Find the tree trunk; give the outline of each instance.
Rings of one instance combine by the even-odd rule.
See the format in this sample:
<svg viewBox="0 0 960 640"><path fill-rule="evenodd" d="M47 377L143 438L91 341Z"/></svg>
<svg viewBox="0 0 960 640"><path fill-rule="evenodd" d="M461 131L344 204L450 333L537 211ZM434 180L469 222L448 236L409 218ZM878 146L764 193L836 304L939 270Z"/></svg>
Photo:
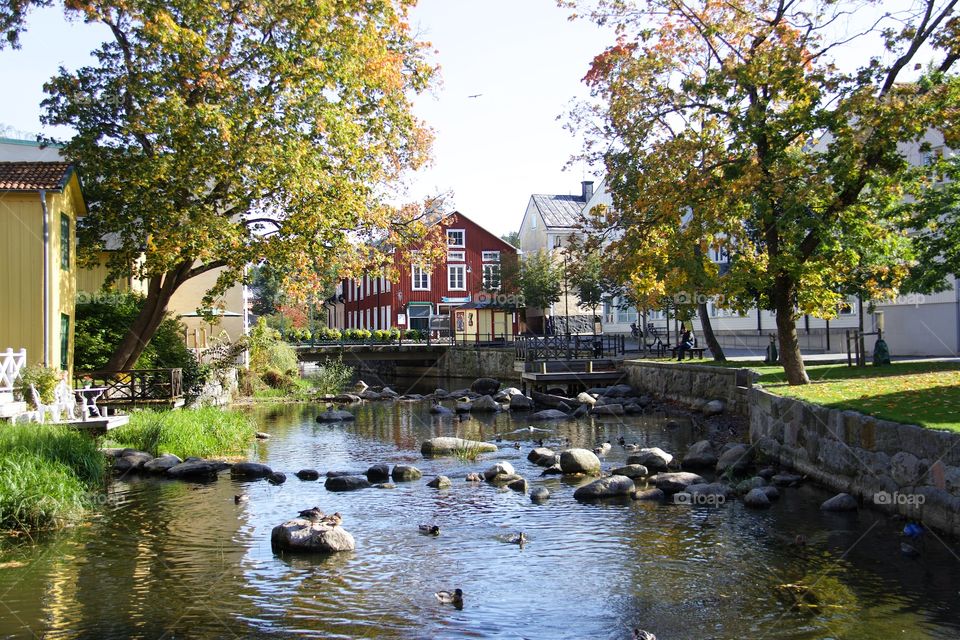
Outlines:
<svg viewBox="0 0 960 640"><path fill-rule="evenodd" d="M706 302L700 302L698 305L698 311L701 321L701 325L706 343L713 355L714 360L718 362L725 362L726 358L721 347L714 334L709 316Z"/></svg>
<svg viewBox="0 0 960 640"><path fill-rule="evenodd" d="M149 278L147 295L144 306L111 356L105 368L109 371L132 369L162 322L170 300L179 286L188 279L192 263L186 262L176 268L161 275Z"/></svg>
<svg viewBox="0 0 960 640"><path fill-rule="evenodd" d="M780 352L780 357L788 383L792 385L801 385L810 383L806 373L800 349L794 314L793 295L793 284L784 275L777 278L773 297Z"/></svg>

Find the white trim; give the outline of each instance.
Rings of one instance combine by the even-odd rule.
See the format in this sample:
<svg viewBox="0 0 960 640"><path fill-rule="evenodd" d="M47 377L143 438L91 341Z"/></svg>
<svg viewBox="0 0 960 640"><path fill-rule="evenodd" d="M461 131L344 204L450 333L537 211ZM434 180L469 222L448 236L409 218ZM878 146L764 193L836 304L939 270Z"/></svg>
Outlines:
<svg viewBox="0 0 960 640"><path fill-rule="evenodd" d="M447 267L448 275L448 290L455 291L467 291L466 282L467 273L466 270L466 265L462 264L452 264ZM462 286L453 286L452 275L455 270L460 270L461 276Z"/></svg>
<svg viewBox="0 0 960 640"><path fill-rule="evenodd" d="M416 264L411 264L411 287L413 291L431 291L431 282L432 274L425 266L421 266ZM421 275L426 275L426 286L418 286L417 277L417 272L419 271Z"/></svg>
<svg viewBox="0 0 960 640"><path fill-rule="evenodd" d="M502 278L501 265L498 263L484 263L482 266L482 280L483 288L487 290L493 290L491 291L499 290L502 284ZM488 268L492 271L496 269L497 277L497 286L488 286L487 282L488 280L487 274Z"/></svg>
<svg viewBox="0 0 960 640"><path fill-rule="evenodd" d="M459 228L449 228L446 230L447 246L449 248L465 248L466 244L466 236L465 229ZM459 232L461 235L461 242L458 244L450 244L450 236L451 232Z"/></svg>
<svg viewBox="0 0 960 640"><path fill-rule="evenodd" d="M490 262L501 263L501 252L498 250L483 250L482 253L482 262Z"/></svg>
<svg viewBox="0 0 960 640"><path fill-rule="evenodd" d="M465 256L465 250L455 250L453 251L448 251L447 258L448 262L462 263L466 261Z"/></svg>

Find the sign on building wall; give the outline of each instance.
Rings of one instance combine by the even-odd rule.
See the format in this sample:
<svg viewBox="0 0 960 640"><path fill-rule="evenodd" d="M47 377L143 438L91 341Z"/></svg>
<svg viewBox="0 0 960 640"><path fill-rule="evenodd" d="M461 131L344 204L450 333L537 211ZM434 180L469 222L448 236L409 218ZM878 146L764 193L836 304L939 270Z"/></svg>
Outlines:
<svg viewBox="0 0 960 640"><path fill-rule="evenodd" d="M401 313L397 315L397 325L405 325L406 323L406 314L402 313Z"/></svg>

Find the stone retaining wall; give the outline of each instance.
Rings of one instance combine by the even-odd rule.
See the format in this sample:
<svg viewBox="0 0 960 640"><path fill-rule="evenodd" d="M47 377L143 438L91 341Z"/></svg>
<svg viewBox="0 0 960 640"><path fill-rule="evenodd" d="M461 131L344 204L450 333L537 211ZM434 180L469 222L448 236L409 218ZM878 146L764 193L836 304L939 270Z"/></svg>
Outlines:
<svg viewBox="0 0 960 640"><path fill-rule="evenodd" d="M623 363L630 383L634 388L652 395L692 406L698 406L707 401L717 399L723 400L731 412L745 415L749 413L749 390L752 384L752 375L749 370L708 366L704 365L654 362L643 360L630 360Z"/></svg>
<svg viewBox="0 0 960 640"><path fill-rule="evenodd" d="M848 410L833 409L773 394L758 388L750 390L750 438L761 452L831 488L856 496L871 506L919 520L932 527L960 536L960 434L935 430L878 419Z"/></svg>
<svg viewBox="0 0 960 640"><path fill-rule="evenodd" d="M512 348L452 348L447 350L439 360L437 368L439 377L475 379L479 377L489 377L504 381L515 381L520 379L520 373L513 368L516 358L516 351Z"/></svg>

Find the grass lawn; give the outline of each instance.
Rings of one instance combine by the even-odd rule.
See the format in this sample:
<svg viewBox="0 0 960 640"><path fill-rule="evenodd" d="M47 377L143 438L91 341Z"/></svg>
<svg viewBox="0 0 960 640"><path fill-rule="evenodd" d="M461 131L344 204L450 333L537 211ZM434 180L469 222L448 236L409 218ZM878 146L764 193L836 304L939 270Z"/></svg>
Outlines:
<svg viewBox="0 0 960 640"><path fill-rule="evenodd" d="M704 360L702 364L749 368L761 374L758 383L771 392L835 408L854 410L888 420L960 432L960 362L896 362L885 366L849 367L844 364L808 364L806 370L812 384L801 386L791 386L786 383L782 367L766 365L761 362L734 362L720 363Z"/></svg>

